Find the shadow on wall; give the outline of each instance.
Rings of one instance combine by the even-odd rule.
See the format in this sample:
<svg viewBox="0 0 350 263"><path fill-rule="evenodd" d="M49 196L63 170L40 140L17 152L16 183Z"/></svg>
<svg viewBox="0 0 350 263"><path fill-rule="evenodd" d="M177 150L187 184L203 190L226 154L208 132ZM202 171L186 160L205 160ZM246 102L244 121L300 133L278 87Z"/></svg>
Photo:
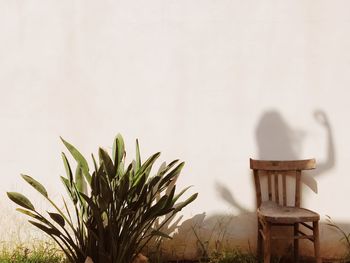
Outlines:
<svg viewBox="0 0 350 263"><path fill-rule="evenodd" d="M205 213L198 214L178 225L172 239L163 239L157 246L149 247L146 253L155 262L162 262L151 257L157 256L162 259L169 260L196 260L222 252L230 252L238 248L249 253L255 254L257 237L256 234L256 215L254 211L237 215L214 215L207 218ZM326 236L328 240L321 241L321 256L328 262L346 262L340 260L350 252L347 244L342 238L339 231L329 226L325 223L321 221L320 228L321 237ZM292 244L286 245L275 240L271 245L276 251L277 258L281 258L279 262L285 262L284 259L290 257L293 252ZM314 253L313 244L307 240L300 240L301 255L313 257ZM343 222L336 223L346 234L350 234L350 225Z"/></svg>
<svg viewBox="0 0 350 263"><path fill-rule="evenodd" d="M279 112L274 110L272 111L268 111L263 114L256 128L256 141L258 148L258 159L265 160L296 160L300 158L303 138L306 136L306 132L301 130L295 130L290 128ZM326 114L320 110L314 112L315 119L326 131L326 140L327 150L326 154L327 158L324 162L317 161L317 168L311 174L303 174L302 178L302 182L309 187L317 194L317 183L314 177L318 176L334 167L335 163L335 154L332 130ZM216 181L216 190L221 198L241 213L246 213L250 211L241 205L235 198L231 191L226 185ZM252 187L254 187L253 181L252 177Z"/></svg>
<svg viewBox="0 0 350 263"><path fill-rule="evenodd" d="M162 240L163 243L158 246L158 251L169 259L197 259L200 257L204 257L213 252L228 251L237 246L255 253L257 229L256 215L255 211L251 211L239 203L232 192L235 189L230 189L224 184L217 181L215 187L219 196L227 203L235 209L239 211L237 215L214 215L206 218L205 213L197 215L185 221L176 227L176 231L171 241ZM262 116L258 123L256 130L256 138L258 149L258 159L287 160L289 159L294 160L299 158L302 149L303 139L306 135L305 131L292 129L283 118L278 111L267 111ZM308 186L315 192L317 192L317 184L314 177L320 175L334 166L335 162L335 154L331 127L326 114L319 110L314 112L314 118L326 131L327 157L325 162L317 164L316 174L303 175L302 182ZM339 234L325 224L321 222L321 236L327 236L327 246L321 246L323 255L331 256L339 256L339 241ZM279 244L273 244L281 254L287 254L292 251L291 245ZM313 251L311 241L309 244L301 242L300 246L304 248L304 253L312 255ZM350 226L341 224L345 231L350 231ZM247 159L247 170L249 169Z"/></svg>
<svg viewBox="0 0 350 263"><path fill-rule="evenodd" d="M300 158L304 138L307 134L305 131L293 129L286 122L278 111L272 110L264 113L259 122L256 131L256 140L258 148L258 158L265 160L296 160ZM317 168L314 173L303 175L302 182L312 189L317 194L317 183L314 178L319 175L332 168L335 164L335 154L332 130L327 116L325 112L317 109L314 113L315 120L324 128L327 134L326 142L327 146L326 159L323 163L317 160Z"/></svg>

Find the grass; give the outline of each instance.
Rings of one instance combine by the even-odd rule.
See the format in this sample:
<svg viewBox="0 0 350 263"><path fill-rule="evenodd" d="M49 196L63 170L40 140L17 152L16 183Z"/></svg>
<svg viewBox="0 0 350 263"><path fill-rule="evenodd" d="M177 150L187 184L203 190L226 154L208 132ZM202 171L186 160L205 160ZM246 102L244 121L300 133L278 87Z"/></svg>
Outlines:
<svg viewBox="0 0 350 263"><path fill-rule="evenodd" d="M237 249L235 249L230 252L218 253L213 253L210 262L211 263L256 263L257 261L255 255L249 252L243 252Z"/></svg>
<svg viewBox="0 0 350 263"><path fill-rule="evenodd" d="M10 247L3 244L0 251L0 263L66 263L65 257L62 253L54 244L48 243L41 243L31 246L29 248L23 244L19 244L14 247Z"/></svg>

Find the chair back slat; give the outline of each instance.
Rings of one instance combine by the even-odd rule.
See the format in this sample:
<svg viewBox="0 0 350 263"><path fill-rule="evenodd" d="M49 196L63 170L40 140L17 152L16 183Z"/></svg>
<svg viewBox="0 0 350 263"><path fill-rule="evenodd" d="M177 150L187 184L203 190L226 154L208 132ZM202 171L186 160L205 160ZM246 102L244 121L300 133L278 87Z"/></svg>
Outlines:
<svg viewBox="0 0 350 263"><path fill-rule="evenodd" d="M302 171L298 170L296 172L296 183L295 200L295 205L296 207L300 207L300 184L301 176L301 172Z"/></svg>
<svg viewBox="0 0 350 263"><path fill-rule="evenodd" d="M267 173L268 179L268 198L271 202L272 200L272 188L271 177L271 173L269 172Z"/></svg>
<svg viewBox="0 0 350 263"><path fill-rule="evenodd" d="M287 204L287 193L286 180L286 176L284 173L282 176L282 183L283 199L283 205L286 206Z"/></svg>
<svg viewBox="0 0 350 263"><path fill-rule="evenodd" d="M316 167L316 163L315 159L300 160L286 161L274 161L256 160L250 159L250 166L254 173L254 178L256 190L257 205L260 206L263 198L267 198L267 200L272 201L284 206L287 206L288 202L287 181L287 176L292 176L295 180L294 199L289 199L292 203L294 200L294 207L300 207L301 199L300 193L301 183L301 171L304 170L314 169ZM266 185L266 181L262 186L262 177L267 177L267 188ZM263 190L267 191L267 196L263 194Z"/></svg>
<svg viewBox="0 0 350 263"><path fill-rule="evenodd" d="M257 207L260 207L262 200L261 188L260 183L259 174L258 170L253 170L255 186L256 190L256 197L257 203Z"/></svg>
<svg viewBox="0 0 350 263"><path fill-rule="evenodd" d="M279 179L278 181L279 177L279 174L274 174L274 180L275 178L274 182L275 198L275 202L278 203L279 203Z"/></svg>

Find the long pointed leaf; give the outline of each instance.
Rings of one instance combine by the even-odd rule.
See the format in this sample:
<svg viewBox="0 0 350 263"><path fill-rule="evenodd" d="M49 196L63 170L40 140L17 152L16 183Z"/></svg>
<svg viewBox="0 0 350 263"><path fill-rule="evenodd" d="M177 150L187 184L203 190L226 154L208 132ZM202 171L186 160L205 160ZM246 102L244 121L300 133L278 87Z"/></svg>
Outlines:
<svg viewBox="0 0 350 263"><path fill-rule="evenodd" d="M76 169L75 178L75 183L78 190L80 192L86 193L86 184L84 180L84 178L82 172L82 168L79 164Z"/></svg>
<svg viewBox="0 0 350 263"><path fill-rule="evenodd" d="M172 179L173 178L179 175L185 164L186 163L182 162L179 164L172 170L166 175L165 176L161 181L159 185L159 187L162 187L164 185L170 184L170 183Z"/></svg>
<svg viewBox="0 0 350 263"><path fill-rule="evenodd" d="M56 213L48 212L49 216L57 223L62 227L66 226L65 225L65 220L60 214Z"/></svg>
<svg viewBox="0 0 350 263"><path fill-rule="evenodd" d="M67 178L68 178L70 183L72 184L73 180L73 174L68 160L65 154L66 153L61 152L63 153L61 154L64 165L66 172Z"/></svg>
<svg viewBox="0 0 350 263"><path fill-rule="evenodd" d="M20 208L17 208L16 211L20 212L33 218L39 220L43 222L41 217L31 212L31 211Z"/></svg>
<svg viewBox="0 0 350 263"><path fill-rule="evenodd" d="M110 157L106 151L104 149L100 148L99 149L99 156L105 170L105 171L110 179L111 181L116 175L116 169Z"/></svg>
<svg viewBox="0 0 350 263"><path fill-rule="evenodd" d="M180 211L186 206L190 203L194 201L197 198L198 194L199 193L196 193L194 194L185 201L177 205L174 211L174 213L176 213Z"/></svg>
<svg viewBox="0 0 350 263"><path fill-rule="evenodd" d="M77 199L76 193L72 190L73 188L68 179L62 176L60 177L62 181L62 182L65 187L68 194L72 201L73 201L74 205L76 204L78 200ZM74 185L74 182L73 183Z"/></svg>
<svg viewBox="0 0 350 263"><path fill-rule="evenodd" d="M53 235L60 236L61 233L56 229L52 228L50 228L37 222L30 220L27 221L29 222L41 230L45 232L50 235Z"/></svg>
<svg viewBox="0 0 350 263"><path fill-rule="evenodd" d="M146 160L142 165L138 171L135 175L134 182L134 184L137 184L138 181L143 173L144 173L153 166L154 162L158 159L161 153L159 152L157 152Z"/></svg>
<svg viewBox="0 0 350 263"><path fill-rule="evenodd" d="M22 178L34 188L40 193L47 198L48 196L48 195L47 191L44 186L33 178L27 175L21 174Z"/></svg>
<svg viewBox="0 0 350 263"><path fill-rule="evenodd" d="M179 193L174 196L172 205L174 205L179 198L190 188L193 186L189 186L185 188L181 191L179 192L181 193Z"/></svg>
<svg viewBox="0 0 350 263"><path fill-rule="evenodd" d="M84 175L88 182L89 184L91 180L91 176L89 173L89 169L88 164L86 160L82 154L72 145L66 141L61 137L60 137L62 141L71 154L78 164L80 164L81 167Z"/></svg>
<svg viewBox="0 0 350 263"><path fill-rule="evenodd" d="M119 169L120 163L121 163L125 153L125 147L123 137L119 134L118 134L115 139L113 145L112 157L114 161L114 164L117 170Z"/></svg>
<svg viewBox="0 0 350 263"><path fill-rule="evenodd" d="M141 159L139 145L138 138L136 141L136 155L135 168L135 172L137 173L141 166Z"/></svg>
<svg viewBox="0 0 350 263"><path fill-rule="evenodd" d="M14 202L19 205L27 209L34 211L35 209L33 205L29 200L28 198L21 194L16 192L7 192L7 196Z"/></svg>

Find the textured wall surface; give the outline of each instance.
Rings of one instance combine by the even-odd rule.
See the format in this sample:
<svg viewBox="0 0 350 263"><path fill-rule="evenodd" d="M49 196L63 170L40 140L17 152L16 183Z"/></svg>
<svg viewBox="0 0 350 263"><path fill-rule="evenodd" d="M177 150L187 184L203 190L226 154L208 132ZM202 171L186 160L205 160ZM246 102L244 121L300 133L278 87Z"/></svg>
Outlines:
<svg viewBox="0 0 350 263"><path fill-rule="evenodd" d="M64 193L58 177L64 170L59 155L64 148L59 139L60 135L74 144L86 155L97 151L98 144L108 148L117 132L124 134L129 157L133 155L134 140L139 137L143 157L161 149L162 160L183 159L188 164L178 182L179 187L194 185L192 190L200 193L198 200L184 211L185 219L196 218L197 226L203 224L202 233L213 231L220 220L232 220L225 225L227 236L234 243L255 246L254 190L248 164L249 157L289 159L316 157L320 168L302 179L308 186L303 190L304 205L319 212L324 222L326 213L346 229L350 229L350 212L347 204L350 179L347 171L350 152L349 86L350 80L350 22L348 1L279 1L201 0L101 1L79 0L42 1L4 0L0 2L0 118L1 122L0 151L1 168L0 201L1 210L4 214L0 219L3 241L12 238L26 239L32 235L23 219L13 212L14 207L6 198L5 191L23 191L34 200L38 196L18 177L21 172L27 173L42 181L57 199ZM322 253L331 257L341 245L337 240L341 237L324 226L321 233ZM180 230L178 248L186 245L181 239Z"/></svg>

